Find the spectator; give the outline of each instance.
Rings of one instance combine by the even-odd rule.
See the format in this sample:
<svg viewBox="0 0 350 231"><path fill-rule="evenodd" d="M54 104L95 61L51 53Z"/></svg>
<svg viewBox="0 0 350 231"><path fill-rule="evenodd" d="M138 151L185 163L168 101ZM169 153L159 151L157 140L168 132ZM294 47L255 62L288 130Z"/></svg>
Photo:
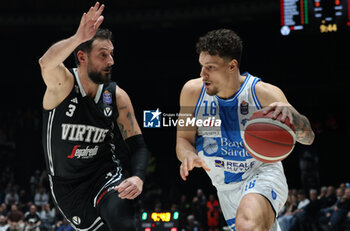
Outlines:
<svg viewBox="0 0 350 231"><path fill-rule="evenodd" d="M334 186L328 186L326 196L323 198L321 198L321 208L328 208L332 206L336 203L337 199Z"/></svg>
<svg viewBox="0 0 350 231"><path fill-rule="evenodd" d="M41 186L38 191L35 195L34 199L34 203L36 206L41 208L41 207L49 202L49 197L47 193L46 194L46 190L45 188Z"/></svg>
<svg viewBox="0 0 350 231"><path fill-rule="evenodd" d="M206 204L207 210L207 219L208 231L218 231L219 225L219 203L218 201L212 193L209 197L209 199Z"/></svg>
<svg viewBox="0 0 350 231"><path fill-rule="evenodd" d="M343 197L345 192L345 189L341 187L340 187L336 189L336 194L337 200L335 204L340 201Z"/></svg>
<svg viewBox="0 0 350 231"><path fill-rule="evenodd" d="M330 206L326 207L321 207L319 221L319 226L327 230L330 228L330 221L332 214L333 214L338 203L340 203L344 194L343 190L341 188L337 188L335 196L335 201L333 205L326 204ZM337 214L336 216L338 216Z"/></svg>
<svg viewBox="0 0 350 231"><path fill-rule="evenodd" d="M10 227L10 231L21 231L24 229L24 225L23 221L24 217L23 213L19 210L18 209L17 205L13 204L11 207L11 209L9 212L7 217L9 226Z"/></svg>
<svg viewBox="0 0 350 231"><path fill-rule="evenodd" d="M7 231L9 227L9 225L7 223L6 217L4 215L0 215L0 231Z"/></svg>
<svg viewBox="0 0 350 231"><path fill-rule="evenodd" d="M39 185L45 188L49 188L50 187L48 175L47 169L44 169L41 174L40 179Z"/></svg>
<svg viewBox="0 0 350 231"><path fill-rule="evenodd" d="M204 208L206 205L206 200L207 200L205 195L204 194L202 189L197 189L197 195L198 201L200 205L200 206Z"/></svg>
<svg viewBox="0 0 350 231"><path fill-rule="evenodd" d="M7 205L5 203L1 203L0 208L0 215L2 215L6 217L8 213L7 209Z"/></svg>
<svg viewBox="0 0 350 231"><path fill-rule="evenodd" d="M324 230L329 230L331 229L335 231L339 230L339 226L343 225L341 223L345 222L347 214L349 210L350 202L349 200L350 196L350 189L346 189L345 194L335 205L325 209L321 209L321 215L319 219L319 223L320 227Z"/></svg>
<svg viewBox="0 0 350 231"><path fill-rule="evenodd" d="M310 201L307 205L302 208L301 208L299 212L295 214L295 223L294 227L291 227L291 230L298 228L301 230L308 230L306 231L313 230L317 230L317 220L319 215L320 209L320 201L317 197L317 190L313 189L309 190L309 195Z"/></svg>
<svg viewBox="0 0 350 231"><path fill-rule="evenodd" d="M298 203L297 210L298 210L301 211L304 207L310 203L310 201L306 196L305 192L302 190L300 190L297 195L298 199ZM297 213L299 211L296 211L296 212Z"/></svg>
<svg viewBox="0 0 350 231"><path fill-rule="evenodd" d="M198 207L197 213L195 218L196 218L202 227L202 228L206 229L207 222L206 205L207 199L205 195L204 194L202 189L197 189L197 209Z"/></svg>
<svg viewBox="0 0 350 231"><path fill-rule="evenodd" d="M8 183L7 184L5 190L4 188L4 193L5 195L9 193L13 190L17 191L16 190L16 189L14 185L10 182Z"/></svg>
<svg viewBox="0 0 350 231"><path fill-rule="evenodd" d="M71 226L67 221L65 218L63 221L59 221L57 224L57 228L58 227L56 231L74 231L74 230Z"/></svg>
<svg viewBox="0 0 350 231"><path fill-rule="evenodd" d="M298 200L298 204L297 209L291 214L293 215L291 220L290 223L290 227L285 231L293 230L295 229L297 224L297 220L299 216L302 216L303 211L304 207L308 205L310 202L311 201L307 198L304 190L299 190L297 194Z"/></svg>
<svg viewBox="0 0 350 231"><path fill-rule="evenodd" d="M13 183L14 179L14 174L10 167L5 167L2 173L1 174L0 180L0 184L5 185L7 185L9 183Z"/></svg>
<svg viewBox="0 0 350 231"><path fill-rule="evenodd" d="M32 176L30 178L30 192L32 196L34 196L36 192L36 189L39 188L40 178L41 174L40 176L40 171L38 170L36 170Z"/></svg>
<svg viewBox="0 0 350 231"><path fill-rule="evenodd" d="M56 212L55 208L50 209L52 208L48 202L47 204L43 205L40 213L39 213L42 223L40 229L41 227L41 231L50 231L52 227L54 224L55 220Z"/></svg>
<svg viewBox="0 0 350 231"><path fill-rule="evenodd" d="M282 231L288 231L290 228L292 224L293 214L296 209L297 211L298 201L297 196L294 194L290 193L287 200L284 211L278 218L278 221Z"/></svg>
<svg viewBox="0 0 350 231"><path fill-rule="evenodd" d="M183 194L182 196L181 194L179 205L179 215L180 213L179 222L180 226L181 226L186 223L187 218L191 213L191 207L187 200L187 198L185 194ZM183 227L180 227L180 231L181 229Z"/></svg>
<svg viewBox="0 0 350 231"><path fill-rule="evenodd" d="M344 228L345 230L343 231L350 231L350 210L347 215L346 219L344 223Z"/></svg>
<svg viewBox="0 0 350 231"><path fill-rule="evenodd" d="M31 205L28 212L26 212L24 216L25 226L25 231L40 231L39 227L41 223L41 220L39 214L37 213L37 209L35 205Z"/></svg>
<svg viewBox="0 0 350 231"><path fill-rule="evenodd" d="M5 198L5 202L7 206L11 206L11 205L15 204L17 205L19 201L19 197L15 190L13 189L12 188L10 192L6 194Z"/></svg>
<svg viewBox="0 0 350 231"><path fill-rule="evenodd" d="M19 194L18 209L22 211L24 213L29 210L29 207L27 205L30 200L30 196L28 194L25 189L21 188L23 189L20 189Z"/></svg>
<svg viewBox="0 0 350 231"><path fill-rule="evenodd" d="M186 231L199 231L200 229L200 225L199 227L198 221L195 220L195 216L191 214L191 216L190 214L187 218Z"/></svg>
<svg viewBox="0 0 350 231"><path fill-rule="evenodd" d="M331 226L333 231L339 231L343 230L343 223L345 223L347 216L350 210L350 188L348 188L345 190L345 194L336 205L333 212L330 216L330 220L328 225Z"/></svg>
<svg viewBox="0 0 350 231"><path fill-rule="evenodd" d="M325 196L326 198L327 191L327 187L326 186L322 186L320 190L320 193L318 197L319 200L324 200Z"/></svg>
<svg viewBox="0 0 350 231"><path fill-rule="evenodd" d="M199 228L203 228L205 220L204 219L200 219L202 218L203 210L200 205L197 196L194 196L191 203L191 208L194 218L194 219L197 223L196 224ZM188 222L188 218L187 216L187 220ZM205 214L205 209L204 212Z"/></svg>

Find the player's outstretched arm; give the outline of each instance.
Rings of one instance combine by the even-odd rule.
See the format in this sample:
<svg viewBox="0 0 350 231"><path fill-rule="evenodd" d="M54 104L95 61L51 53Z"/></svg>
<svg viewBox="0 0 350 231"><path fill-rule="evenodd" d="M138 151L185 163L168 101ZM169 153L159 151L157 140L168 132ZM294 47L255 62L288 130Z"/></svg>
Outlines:
<svg viewBox="0 0 350 231"><path fill-rule="evenodd" d="M93 7L91 7L87 13L84 13L81 19L80 24L75 34L69 38L60 41L51 46L46 52L39 60L40 65L44 81L48 88L54 89L59 86L63 84L63 82L67 80L67 71L62 62L73 52L76 47L82 43L91 39L95 34L104 19L102 15L101 15L105 5L101 5L97 2Z"/></svg>
<svg viewBox="0 0 350 231"><path fill-rule="evenodd" d="M279 114L283 113L282 114L282 122L288 117L290 121L294 126L296 131L296 140L301 143L307 145L312 144L315 136L313 132L309 121L307 117L299 113L287 100L283 92L277 87L266 83L260 82L256 86L256 92L259 100L263 108L265 114L274 109L273 118L277 118Z"/></svg>
<svg viewBox="0 0 350 231"><path fill-rule="evenodd" d="M206 165L205 161L201 159L198 155L196 150L194 146L195 144L196 128L195 126L187 127L181 127L178 125L177 129L177 133L176 150L177 158L182 162L180 166L180 175L184 181L186 180L189 173L194 167L201 167L208 171L210 171L209 167ZM194 113L194 109L201 90L201 86L202 82L201 79L194 79L196 80L191 80L185 84L182 90L180 97L180 110L178 118L180 120L186 120L187 117L193 117Z"/></svg>
<svg viewBox="0 0 350 231"><path fill-rule="evenodd" d="M118 111L119 115L117 119L117 123L122 136L129 148L131 156L130 160L131 162L131 170L133 176L126 179L118 185L116 189L119 193L119 197L126 199L133 199L140 195L142 191L143 186L143 182L145 178L147 165L148 161L148 151L142 135L141 130L138 124L134 114L134 110L130 99L126 92L122 89L117 86L116 93L116 99Z"/></svg>

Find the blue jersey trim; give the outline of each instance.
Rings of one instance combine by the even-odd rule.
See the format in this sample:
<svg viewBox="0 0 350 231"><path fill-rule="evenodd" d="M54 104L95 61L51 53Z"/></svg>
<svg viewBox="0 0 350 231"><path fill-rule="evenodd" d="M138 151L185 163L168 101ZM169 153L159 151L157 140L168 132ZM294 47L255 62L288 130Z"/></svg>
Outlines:
<svg viewBox="0 0 350 231"><path fill-rule="evenodd" d="M257 83L258 82L262 79L259 78L256 78L253 82L251 86L251 88L253 99L256 105L259 110L263 108L262 107L256 94L255 87Z"/></svg>
<svg viewBox="0 0 350 231"><path fill-rule="evenodd" d="M226 220L226 222L230 228L234 231L236 230L235 227L235 218L230 219Z"/></svg>
<svg viewBox="0 0 350 231"><path fill-rule="evenodd" d="M194 114L195 118L197 116L199 108L201 104L204 97L205 89L204 83L203 83L200 95L197 101L197 103L195 107Z"/></svg>
<svg viewBox="0 0 350 231"><path fill-rule="evenodd" d="M247 76L244 81L242 85L238 91L232 98L224 100L225 99L222 99L216 95L215 96L218 100L226 102L230 102L236 99L244 89L247 84L249 80L251 75L248 73L247 72Z"/></svg>

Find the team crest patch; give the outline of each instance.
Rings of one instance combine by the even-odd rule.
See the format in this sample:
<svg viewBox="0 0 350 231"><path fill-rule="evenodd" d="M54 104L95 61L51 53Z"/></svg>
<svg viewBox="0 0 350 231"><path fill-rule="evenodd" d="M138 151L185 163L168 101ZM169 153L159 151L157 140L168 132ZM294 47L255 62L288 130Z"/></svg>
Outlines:
<svg viewBox="0 0 350 231"><path fill-rule="evenodd" d="M106 117L110 117L112 114L112 108L110 107L106 107L104 110L104 114Z"/></svg>
<svg viewBox="0 0 350 231"><path fill-rule="evenodd" d="M106 89L103 93L103 102L106 104L111 104L112 102L112 94L107 90Z"/></svg>
<svg viewBox="0 0 350 231"><path fill-rule="evenodd" d="M249 105L248 102L247 102L243 100L240 105L240 113L243 115L247 115L249 112L249 108L248 110Z"/></svg>
<svg viewBox="0 0 350 231"><path fill-rule="evenodd" d="M76 216L75 215L72 219L73 223L76 225L80 225L81 221L80 217Z"/></svg>

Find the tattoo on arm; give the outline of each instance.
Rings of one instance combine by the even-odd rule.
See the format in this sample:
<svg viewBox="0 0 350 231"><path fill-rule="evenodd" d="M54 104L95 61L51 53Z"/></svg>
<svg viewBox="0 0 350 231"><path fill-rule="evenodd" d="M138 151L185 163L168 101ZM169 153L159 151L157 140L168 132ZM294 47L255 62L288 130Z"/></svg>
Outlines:
<svg viewBox="0 0 350 231"><path fill-rule="evenodd" d="M296 131L296 135L297 141L303 144L310 144L312 143L314 138L314 134L312 130L311 126L308 120L305 116L301 115L295 115L294 118L294 124Z"/></svg>
<svg viewBox="0 0 350 231"><path fill-rule="evenodd" d="M123 124L121 123L117 123L122 136L124 139L127 137L127 131L125 129Z"/></svg>
<svg viewBox="0 0 350 231"><path fill-rule="evenodd" d="M127 118L129 119L131 127L130 132L132 132L133 130L134 134L136 134L136 130L134 128L134 122L132 116L130 112L127 113Z"/></svg>

